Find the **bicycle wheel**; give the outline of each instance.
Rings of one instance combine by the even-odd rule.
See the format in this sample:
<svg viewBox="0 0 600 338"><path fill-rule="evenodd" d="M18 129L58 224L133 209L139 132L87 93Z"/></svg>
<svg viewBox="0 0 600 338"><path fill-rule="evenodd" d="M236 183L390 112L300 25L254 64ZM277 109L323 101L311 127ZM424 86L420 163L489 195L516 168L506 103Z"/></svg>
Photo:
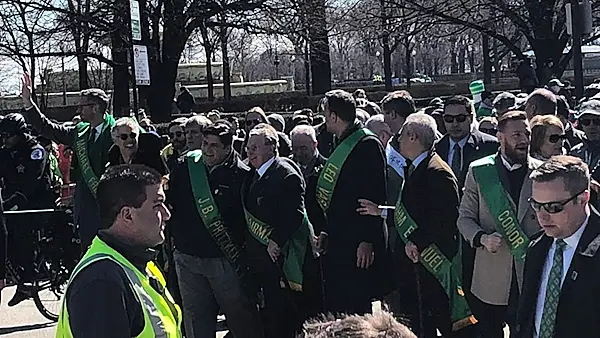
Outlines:
<svg viewBox="0 0 600 338"><path fill-rule="evenodd" d="M34 282L34 290L32 293L32 297L39 312L46 318L53 321L57 321L61 308L61 302L66 290L69 274L67 270L58 264L54 264L42 257L39 262L38 267L38 277Z"/></svg>

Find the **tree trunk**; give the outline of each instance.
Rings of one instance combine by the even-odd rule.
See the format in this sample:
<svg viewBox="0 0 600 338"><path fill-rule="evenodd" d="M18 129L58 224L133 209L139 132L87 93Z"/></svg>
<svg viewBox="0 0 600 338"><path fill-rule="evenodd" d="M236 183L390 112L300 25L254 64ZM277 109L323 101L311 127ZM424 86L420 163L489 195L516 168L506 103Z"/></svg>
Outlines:
<svg viewBox="0 0 600 338"><path fill-rule="evenodd" d="M466 46L462 43L457 47L459 48L458 59L458 72L463 74L466 73L465 65L466 63L466 55L468 51Z"/></svg>
<svg viewBox="0 0 600 338"><path fill-rule="evenodd" d="M221 46L223 69L222 67L223 75L223 90L224 100L230 100L231 98L230 70L230 68L227 45L228 40L227 33L227 29L225 20L224 15L221 15L221 21L220 34Z"/></svg>
<svg viewBox="0 0 600 338"><path fill-rule="evenodd" d="M489 36L485 34L482 34L482 46L483 60L483 64L484 84L491 84L491 68L490 55L489 40Z"/></svg>
<svg viewBox="0 0 600 338"><path fill-rule="evenodd" d="M311 84L310 78L311 74L310 64L310 60L309 45L307 41L304 50L304 63L305 79L306 93L309 97L311 94L311 88L310 84Z"/></svg>
<svg viewBox="0 0 600 338"><path fill-rule="evenodd" d="M212 56L213 52L211 43L209 39L208 30L207 26L203 23L200 28L201 34L202 35L205 54L206 60L206 76L207 84L208 100L212 102L214 99L214 82L212 74Z"/></svg>
<svg viewBox="0 0 600 338"><path fill-rule="evenodd" d="M387 91L391 91L393 90L392 81L391 58L391 52L389 44L388 38L384 38L383 48L384 74L385 90Z"/></svg>
<svg viewBox="0 0 600 338"><path fill-rule="evenodd" d="M458 63L457 60L457 49L459 49L459 44L458 44L456 39L451 39L450 42L450 59L451 73L454 74L459 72L460 62L460 55L458 58Z"/></svg>
<svg viewBox="0 0 600 338"><path fill-rule="evenodd" d="M311 55L312 89L314 95L324 94L331 89L331 67L329 45L328 33L326 25L326 7L325 0L310 0L312 13L314 19L309 27L310 53Z"/></svg>
<svg viewBox="0 0 600 338"><path fill-rule="evenodd" d="M113 68L113 113L115 117L129 116L130 103L129 88L129 83L130 79L128 63L128 47L130 47L125 37L129 35L127 29L127 22L129 15L129 2L126 0L116 0L113 7L114 23L114 29L111 34L112 52L111 52L113 61L117 64Z"/></svg>
<svg viewBox="0 0 600 338"><path fill-rule="evenodd" d="M405 72L406 78L406 88L409 89L411 88L411 82L412 74L411 55L411 51L409 39L407 36L404 46L405 48L405 59L406 65L405 63L406 68Z"/></svg>

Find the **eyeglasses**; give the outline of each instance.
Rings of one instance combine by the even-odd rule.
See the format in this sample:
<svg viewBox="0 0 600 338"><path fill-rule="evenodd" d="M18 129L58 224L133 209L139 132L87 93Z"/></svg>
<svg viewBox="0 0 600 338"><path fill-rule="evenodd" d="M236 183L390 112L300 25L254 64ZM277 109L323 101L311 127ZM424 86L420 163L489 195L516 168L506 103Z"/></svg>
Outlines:
<svg viewBox="0 0 600 338"><path fill-rule="evenodd" d="M245 122L246 126L251 126L260 124L263 121L256 119L252 119L250 120L246 120Z"/></svg>
<svg viewBox="0 0 600 338"><path fill-rule="evenodd" d="M553 134L549 136L548 139L550 143L556 143L558 142L566 139L566 135L564 134Z"/></svg>
<svg viewBox="0 0 600 338"><path fill-rule="evenodd" d="M460 115L443 115L443 118L444 122L449 123L451 123L456 120L458 123L462 123L466 121L468 117L468 115L464 115L462 114Z"/></svg>
<svg viewBox="0 0 600 338"><path fill-rule="evenodd" d="M565 200L542 203L536 201L532 198L529 198L529 202L534 211L539 212L543 209L547 212L551 214L555 214L559 213L563 211L566 204L572 201L581 194L587 190L582 190L580 192Z"/></svg>
<svg viewBox="0 0 600 338"><path fill-rule="evenodd" d="M124 141L128 139L128 138L135 139L137 138L137 133L133 133L133 132L129 134L121 134L119 135L120 139Z"/></svg>
<svg viewBox="0 0 600 338"><path fill-rule="evenodd" d="M493 128L479 128L479 131L483 133L485 133L491 135L496 135L497 133L497 129Z"/></svg>
<svg viewBox="0 0 600 338"><path fill-rule="evenodd" d="M169 133L169 137L172 138L178 138L182 137L184 133L182 131L178 131L174 133Z"/></svg>
<svg viewBox="0 0 600 338"><path fill-rule="evenodd" d="M600 126L600 119L594 118L590 118L592 119L585 118L587 119L580 119L579 123L583 126L589 126L593 123L596 126Z"/></svg>

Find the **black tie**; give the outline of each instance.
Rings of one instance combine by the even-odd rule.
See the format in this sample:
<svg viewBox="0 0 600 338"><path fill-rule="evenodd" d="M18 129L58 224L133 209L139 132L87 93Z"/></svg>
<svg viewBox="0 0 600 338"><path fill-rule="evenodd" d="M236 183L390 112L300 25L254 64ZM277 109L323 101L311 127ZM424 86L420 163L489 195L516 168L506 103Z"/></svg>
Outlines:
<svg viewBox="0 0 600 338"><path fill-rule="evenodd" d="M90 132L90 136L89 141L92 143L96 142L95 141L96 132L97 132L96 128L91 128Z"/></svg>
<svg viewBox="0 0 600 338"><path fill-rule="evenodd" d="M459 177L460 174L462 169L462 154L460 145L456 142L453 148L453 157L451 165L451 167L456 177Z"/></svg>
<svg viewBox="0 0 600 338"><path fill-rule="evenodd" d="M406 162L404 168L404 179L406 180L410 174L411 174L414 169L413 165L411 160L406 159Z"/></svg>

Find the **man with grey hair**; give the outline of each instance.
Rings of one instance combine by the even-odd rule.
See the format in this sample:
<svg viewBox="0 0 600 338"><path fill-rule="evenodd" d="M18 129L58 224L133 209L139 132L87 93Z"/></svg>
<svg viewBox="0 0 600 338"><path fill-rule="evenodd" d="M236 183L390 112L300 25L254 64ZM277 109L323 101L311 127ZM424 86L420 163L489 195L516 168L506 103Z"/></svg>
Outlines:
<svg viewBox="0 0 600 338"><path fill-rule="evenodd" d="M390 219L400 240L396 241L394 250L398 268L398 280L396 284L401 301L397 314L413 323L411 328L419 337L436 337L436 328L445 336L472 323L472 319L464 296L458 296L460 270L455 267L453 261L458 252L458 246L456 222L458 215L459 196L457 181L450 168L433 150L437 125L432 116L417 113L409 115L400 131L399 140L400 152L407 162L405 181L399 190L396 199L394 214ZM364 204L360 211L367 214L377 213L372 206ZM450 276L437 273L441 266L451 272Z"/></svg>
<svg viewBox="0 0 600 338"><path fill-rule="evenodd" d="M365 123L365 128L370 130L377 135L383 146L386 147L390 139L393 135L389 126L384 120L384 116L385 115L381 114L371 116Z"/></svg>
<svg viewBox="0 0 600 338"><path fill-rule="evenodd" d="M108 154L113 142L110 131L116 121L107 110L109 102L109 96L100 89L88 89L81 91L80 101L78 107L78 111L83 121L74 126L67 126L52 122L42 113L33 101L32 96L31 80L29 74L25 74L22 81L22 99L27 119L40 134L58 143L64 144L74 149L76 170L72 177L76 178L76 186L74 206L74 219L78 228L82 247L85 251L90 244L100 226L95 196L100 177L104 170L109 159Z"/></svg>
<svg viewBox="0 0 600 338"><path fill-rule="evenodd" d="M200 149L202 144L203 136L203 132L208 126L212 125L212 121L206 117L202 115L194 115L187 120L184 128L186 139L187 151Z"/></svg>

